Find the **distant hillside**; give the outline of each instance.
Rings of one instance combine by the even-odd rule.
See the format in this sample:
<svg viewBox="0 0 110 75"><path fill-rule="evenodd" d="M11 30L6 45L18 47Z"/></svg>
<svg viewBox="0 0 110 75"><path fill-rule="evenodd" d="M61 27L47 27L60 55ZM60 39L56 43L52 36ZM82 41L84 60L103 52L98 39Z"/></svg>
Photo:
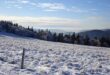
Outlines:
<svg viewBox="0 0 110 75"><path fill-rule="evenodd" d="M57 30L57 32L52 31L48 30L42 30L38 29L38 30L33 29L33 27L30 28L28 25L28 28L23 27L17 24L12 23L14 22L4 21L0 21L0 32L4 32L14 34L25 37L30 37L38 39L50 41L57 42L69 43L74 44L80 44L84 45L99 46L106 47L110 47L110 38L107 37L110 37L110 29L104 30L96 30L86 31L78 33L70 32L62 32L59 30Z"/></svg>
<svg viewBox="0 0 110 75"><path fill-rule="evenodd" d="M95 30L85 31L78 33L81 35L87 35L92 38L96 37L100 38L101 37L107 37L108 38L109 37L110 39L110 29L105 29L107 30Z"/></svg>

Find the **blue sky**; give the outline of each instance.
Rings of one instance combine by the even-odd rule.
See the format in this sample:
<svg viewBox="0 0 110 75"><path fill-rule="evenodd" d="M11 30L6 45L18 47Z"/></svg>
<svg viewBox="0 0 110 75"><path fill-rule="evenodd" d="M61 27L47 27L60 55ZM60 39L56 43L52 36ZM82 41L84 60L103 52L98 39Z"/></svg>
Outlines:
<svg viewBox="0 0 110 75"><path fill-rule="evenodd" d="M35 28L47 28L58 29L62 29L66 31L77 31L81 30L96 29L110 29L110 0L0 0L0 20L10 20L12 21L20 24L27 27L29 24L29 26L33 26Z"/></svg>

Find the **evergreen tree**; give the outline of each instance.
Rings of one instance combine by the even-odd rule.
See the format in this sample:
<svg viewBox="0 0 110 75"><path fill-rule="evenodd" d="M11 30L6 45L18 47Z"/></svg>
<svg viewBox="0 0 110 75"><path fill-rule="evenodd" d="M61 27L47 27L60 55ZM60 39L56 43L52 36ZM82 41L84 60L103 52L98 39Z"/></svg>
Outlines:
<svg viewBox="0 0 110 75"><path fill-rule="evenodd" d="M64 36L63 38L63 33L59 33L58 36L57 42L58 41L59 42L63 42Z"/></svg>
<svg viewBox="0 0 110 75"><path fill-rule="evenodd" d="M80 36L81 35L77 34L75 39L78 45L79 43L80 45Z"/></svg>
<svg viewBox="0 0 110 75"><path fill-rule="evenodd" d="M90 40L87 34L84 39L84 44L86 45L90 45Z"/></svg>
<svg viewBox="0 0 110 75"><path fill-rule="evenodd" d="M55 33L53 33L53 41L57 42L55 41L57 41L57 34Z"/></svg>
<svg viewBox="0 0 110 75"><path fill-rule="evenodd" d="M64 37L64 42L69 43L71 43L71 35L70 34L66 34Z"/></svg>
<svg viewBox="0 0 110 75"><path fill-rule="evenodd" d="M101 46L105 46L104 45L105 38L103 37L100 38Z"/></svg>
<svg viewBox="0 0 110 75"><path fill-rule="evenodd" d="M71 42L74 43L75 39L75 34L74 32L71 36Z"/></svg>

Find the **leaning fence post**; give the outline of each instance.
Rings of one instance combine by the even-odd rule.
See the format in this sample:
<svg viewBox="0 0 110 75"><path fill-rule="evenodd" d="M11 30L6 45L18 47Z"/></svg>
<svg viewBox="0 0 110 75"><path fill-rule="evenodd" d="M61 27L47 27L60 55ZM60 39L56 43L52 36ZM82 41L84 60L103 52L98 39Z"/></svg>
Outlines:
<svg viewBox="0 0 110 75"><path fill-rule="evenodd" d="M25 52L25 48L23 48L22 58L21 63L21 69L24 69L24 60Z"/></svg>

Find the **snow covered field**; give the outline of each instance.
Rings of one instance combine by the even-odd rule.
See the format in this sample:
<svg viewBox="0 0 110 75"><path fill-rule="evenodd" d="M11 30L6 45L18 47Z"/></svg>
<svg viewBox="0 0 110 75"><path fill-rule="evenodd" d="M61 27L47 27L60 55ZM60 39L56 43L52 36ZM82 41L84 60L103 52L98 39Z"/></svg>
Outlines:
<svg viewBox="0 0 110 75"><path fill-rule="evenodd" d="M110 48L105 48L88 46L74 45L70 44L58 43L43 41L35 39L29 38L24 38L11 35L8 35L10 36L0 34L0 75L110 75ZM23 48L25 48L26 49L25 54L25 59L24 63L25 69L20 69L21 63L21 59Z"/></svg>

